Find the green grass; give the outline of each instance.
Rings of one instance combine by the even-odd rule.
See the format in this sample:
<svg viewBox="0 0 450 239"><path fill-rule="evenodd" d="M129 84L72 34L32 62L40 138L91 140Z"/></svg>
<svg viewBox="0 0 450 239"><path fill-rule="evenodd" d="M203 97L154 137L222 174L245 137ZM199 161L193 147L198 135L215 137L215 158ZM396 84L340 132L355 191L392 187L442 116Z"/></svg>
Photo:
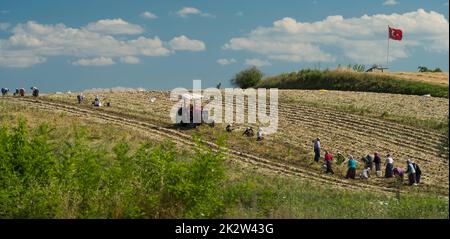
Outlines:
<svg viewBox="0 0 450 239"><path fill-rule="evenodd" d="M331 71L327 70L323 71L317 70L305 69L298 72L286 73L276 76L266 78L257 85L258 88L303 89L316 90L321 89L347 91L354 91L371 92L416 95L422 95L429 94L435 97L440 97L449 98L449 90L448 86L431 84L424 82L414 81L387 76L378 75L367 73L361 73L341 71Z"/></svg>
<svg viewBox="0 0 450 239"><path fill-rule="evenodd" d="M388 197L367 191L352 191L340 190L325 186L319 186L309 182L291 178L255 175L247 175L247 177L226 185L232 185L225 191L236 201L228 202L235 206L228 208L227 216L235 218L324 218L332 219L337 218L345 219L354 218L402 218L406 219L421 218L448 218L448 201L438 197L410 195L402 193L399 201L394 197Z"/></svg>

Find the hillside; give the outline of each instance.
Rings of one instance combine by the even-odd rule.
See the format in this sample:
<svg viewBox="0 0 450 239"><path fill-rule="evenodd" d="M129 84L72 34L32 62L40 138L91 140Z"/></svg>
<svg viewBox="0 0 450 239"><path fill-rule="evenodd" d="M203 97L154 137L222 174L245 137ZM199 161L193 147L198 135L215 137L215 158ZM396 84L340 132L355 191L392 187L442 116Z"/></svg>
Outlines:
<svg viewBox="0 0 450 239"><path fill-rule="evenodd" d="M444 72L422 72L424 73L418 72L385 72L383 73L371 73L373 74L377 74L390 76L402 79L415 81L419 81L434 84L446 86L450 85L449 84L449 74Z"/></svg>
<svg viewBox="0 0 450 239"><path fill-rule="evenodd" d="M441 97L448 98L449 94L449 89L448 84L441 84L444 78L440 77L435 80L430 79L426 80L420 76L409 74L404 75L391 73L361 73L348 71L332 70L334 71L327 70L323 71L317 70L305 69L298 72L286 73L276 76L267 77L260 82L256 87L269 88L292 89L302 89L315 90L324 89L329 90L354 91L388 93L414 95L430 95L436 97ZM433 82L438 80L440 83Z"/></svg>

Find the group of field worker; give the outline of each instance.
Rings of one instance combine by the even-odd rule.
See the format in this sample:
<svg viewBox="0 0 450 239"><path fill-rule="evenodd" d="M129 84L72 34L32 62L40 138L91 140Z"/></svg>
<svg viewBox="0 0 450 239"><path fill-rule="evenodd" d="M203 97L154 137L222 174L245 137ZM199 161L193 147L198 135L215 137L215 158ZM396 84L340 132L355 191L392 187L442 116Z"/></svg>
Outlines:
<svg viewBox="0 0 450 239"><path fill-rule="evenodd" d="M248 137L252 137L254 136L254 132L253 127L249 126L250 127L246 127L242 135L244 135ZM258 128L258 130L256 134L257 137L256 138L257 141L262 141L264 137L262 128ZM231 133L234 129L232 125L233 124L227 124L226 129L227 132Z"/></svg>
<svg viewBox="0 0 450 239"><path fill-rule="evenodd" d="M418 164L409 159L406 162L406 169L399 167L394 167L394 161L392 155L388 153L385 158L384 164L385 168L384 178L391 178L396 177L402 182L403 182L405 174L408 175L408 185L417 185L420 181L422 172ZM376 177L382 177L382 172L381 168L382 160L379 153L375 152L373 156L369 154L365 156L361 157L360 161L363 162L363 169L359 175L363 179L369 179L372 171L373 171L375 166ZM348 155L347 161L339 151L336 156L336 163L340 165L345 162L347 162L347 172L345 177L348 179L355 179L357 174L356 170L357 166L357 160L352 155ZM326 173L334 174L332 167L333 155L325 149L324 162L325 160L324 168ZM316 138L313 142L314 154L314 161L318 163L320 162L320 155L321 149L320 138Z"/></svg>
<svg viewBox="0 0 450 239"><path fill-rule="evenodd" d="M103 104L98 95L96 95L94 101L93 100L92 105L96 107L100 107L104 105ZM82 92L81 94L77 95L77 99L79 105L80 104L85 100L85 97ZM107 102L106 105L107 107L111 106L111 102Z"/></svg>
<svg viewBox="0 0 450 239"><path fill-rule="evenodd" d="M26 92L24 88L16 88L14 93L12 94L15 96L25 96L26 94ZM35 87L32 87L30 88L32 92L32 96L37 97L39 96L39 89ZM7 96L10 90L11 89L6 88L1 88L1 92L2 96Z"/></svg>

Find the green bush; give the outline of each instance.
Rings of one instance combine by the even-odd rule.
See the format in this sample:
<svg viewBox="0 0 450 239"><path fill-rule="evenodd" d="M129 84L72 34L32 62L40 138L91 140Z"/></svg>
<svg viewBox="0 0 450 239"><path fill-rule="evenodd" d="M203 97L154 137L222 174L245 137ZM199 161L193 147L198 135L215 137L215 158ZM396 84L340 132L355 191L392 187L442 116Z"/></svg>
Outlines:
<svg viewBox="0 0 450 239"><path fill-rule="evenodd" d="M364 72L365 70L365 65L360 64L357 64L353 65L353 70L356 72Z"/></svg>
<svg viewBox="0 0 450 239"><path fill-rule="evenodd" d="M324 71L308 69L304 69L294 74L283 74L279 76L270 77L263 80L256 87L269 88L292 89L307 89L311 90L324 89L330 90L355 91L389 93L415 95L421 95L430 94L436 97L449 97L449 90L448 86L438 85L415 81L400 79L392 77L368 73L358 73L342 71L332 71L326 70Z"/></svg>
<svg viewBox="0 0 450 239"><path fill-rule="evenodd" d="M87 131L79 128L74 139L67 139L63 142L52 143L49 127L44 124L31 133L28 129L23 120L12 130L4 126L0 129L0 218L205 218L220 217L223 212L223 204L221 187L224 179L223 152L214 152L198 139L195 154L179 152L171 142L158 145L144 144L132 153L128 144L120 143L114 146L112 154L97 146L89 146Z"/></svg>
<svg viewBox="0 0 450 239"><path fill-rule="evenodd" d="M439 68L435 68L434 70L428 68L424 66L419 66L418 69L419 72L433 72L438 73L436 72L441 72L443 71Z"/></svg>
<svg viewBox="0 0 450 239"><path fill-rule="evenodd" d="M231 79L231 83L234 85L244 89L256 86L261 80L263 76L263 73L255 67L254 66L237 73L233 79Z"/></svg>

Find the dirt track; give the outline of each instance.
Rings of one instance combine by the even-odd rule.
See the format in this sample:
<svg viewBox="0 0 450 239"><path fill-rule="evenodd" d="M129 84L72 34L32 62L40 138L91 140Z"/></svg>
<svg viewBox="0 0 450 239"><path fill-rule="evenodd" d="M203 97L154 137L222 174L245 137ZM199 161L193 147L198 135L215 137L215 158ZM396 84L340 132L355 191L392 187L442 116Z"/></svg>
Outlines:
<svg viewBox="0 0 450 239"><path fill-rule="evenodd" d="M416 160L430 174L439 176L424 177L423 190L432 191L448 198L448 161L440 160L441 156L438 149L441 148L442 135L440 134L381 120L368 120L363 117L347 116L335 111L302 106L283 105L280 109L280 134L285 134L289 131L296 129L308 128L321 129L316 131L312 130L315 134L331 134L334 138L350 137L357 139L365 138L369 140L354 140L348 140L344 142L328 142L330 147L335 147L344 151L360 147L367 149L367 145L377 149L389 151L394 150L399 146L402 150L402 154ZM156 137L164 139L170 139L179 144L194 146L191 135L178 130L155 124L123 113L107 111L102 109L94 109L84 106L54 102L42 99L24 98L7 98L33 107L54 112L59 111L74 115L98 119L106 122L128 127L138 130L149 132ZM308 179L340 188L357 189L366 189L383 193L395 192L395 188L390 188L383 179L372 178L370 182L346 180L335 176L331 176L283 162L249 154L240 150L228 149L229 159L250 164L269 171ZM291 135L287 140L291 143L299 143L309 148L309 140L313 135L306 136L306 132L296 138ZM211 142L205 142L216 150L218 146ZM165 108L170 102L164 102L160 107ZM387 133L396 137L386 137ZM343 135L342 130L349 134ZM421 157L426 154L430 157Z"/></svg>

